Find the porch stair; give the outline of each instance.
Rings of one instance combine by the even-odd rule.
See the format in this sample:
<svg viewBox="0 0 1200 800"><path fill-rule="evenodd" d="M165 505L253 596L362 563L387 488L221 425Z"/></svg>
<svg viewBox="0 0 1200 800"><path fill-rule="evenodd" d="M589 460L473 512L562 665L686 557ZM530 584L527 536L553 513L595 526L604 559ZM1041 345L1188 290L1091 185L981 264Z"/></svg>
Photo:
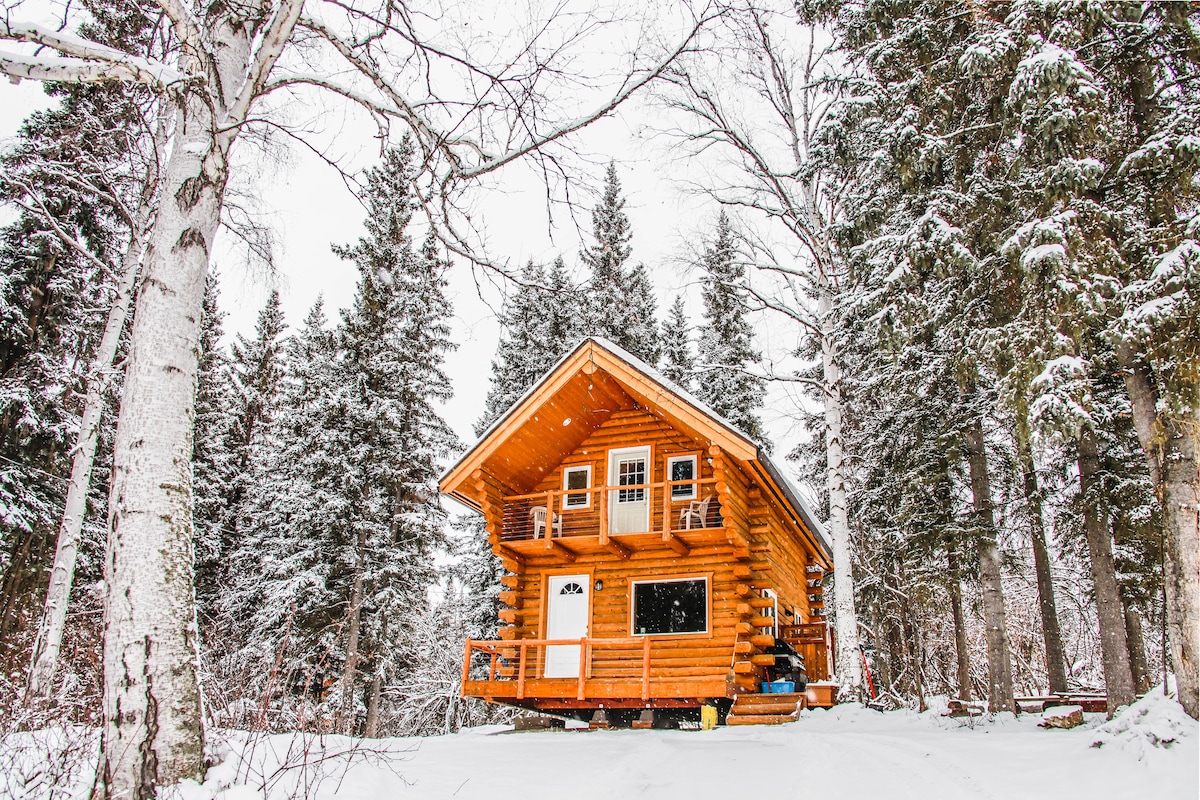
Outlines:
<svg viewBox="0 0 1200 800"><path fill-rule="evenodd" d="M757 694L745 693L737 696L726 718L726 725L775 725L797 721L800 711L807 706L807 696L803 693Z"/></svg>

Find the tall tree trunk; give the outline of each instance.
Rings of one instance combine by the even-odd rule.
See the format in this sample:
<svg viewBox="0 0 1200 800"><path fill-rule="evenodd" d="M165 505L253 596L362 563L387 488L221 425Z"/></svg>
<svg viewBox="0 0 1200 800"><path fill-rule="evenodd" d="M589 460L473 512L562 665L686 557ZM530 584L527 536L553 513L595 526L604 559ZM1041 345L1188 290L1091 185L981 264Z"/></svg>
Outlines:
<svg viewBox="0 0 1200 800"><path fill-rule="evenodd" d="M896 562L898 588L900 592L900 607L903 629L907 645L908 658L912 666L913 676L913 687L918 700L918 712L924 712L927 708L923 670L924 664L924 656L917 624L909 595L904 589L908 584L905 574L903 560L899 557Z"/></svg>
<svg viewBox="0 0 1200 800"><path fill-rule="evenodd" d="M1167 622L1171 647L1171 660L1177 681L1179 701L1190 716L1197 718L1200 713L1200 558L1200 464L1197 457L1197 433L1200 429L1200 402L1193 403L1190 417L1176 419L1159 414L1157 390L1149 369L1128 343L1122 342L1117 345L1117 354L1123 369L1123 378L1131 403L1134 426L1146 456L1153 484L1162 506L1165 541L1164 562Z"/></svg>
<svg viewBox="0 0 1200 800"><path fill-rule="evenodd" d="M358 532L356 557L357 565L351 592L346 650L345 667L342 682L342 703L337 727L344 734L349 735L353 733L356 715L354 711L356 677L359 658L359 647L361 628L361 609L364 598L364 581L366 550L366 537L365 528Z"/></svg>
<svg viewBox="0 0 1200 800"><path fill-rule="evenodd" d="M1042 632L1045 649L1049 691L1053 693L1066 693L1068 689L1065 652L1056 607L1050 558L1046 541L1043 509L1033 457L1027 444L1018 444L1023 475L1023 491L1031 522L1030 533L1038 593Z"/></svg>
<svg viewBox="0 0 1200 800"><path fill-rule="evenodd" d="M1103 667L1110 716L1115 709L1133 702L1135 694L1125 630L1124 610L1120 597L1113 559L1109 520L1101 508L1099 477L1099 457L1093 430L1083 429L1077 443L1078 463L1085 529L1100 631Z"/></svg>
<svg viewBox="0 0 1200 800"><path fill-rule="evenodd" d="M1130 664L1136 692L1140 694L1147 692L1151 686L1151 681L1145 647L1144 633L1141 615L1133 605L1125 601L1122 596L1126 634L1126 638L1128 643Z"/></svg>
<svg viewBox="0 0 1200 800"><path fill-rule="evenodd" d="M364 734L364 738L377 738L378 732L381 697L383 678L381 670L377 668L374 673L370 688Z"/></svg>
<svg viewBox="0 0 1200 800"><path fill-rule="evenodd" d="M955 637L956 667L959 699L970 700L972 695L970 676L970 663L969 648L962 605L961 588L961 573L956 546L951 546L947 551L948 581L948 590Z"/></svg>
<svg viewBox="0 0 1200 800"><path fill-rule="evenodd" d="M105 561L104 720L100 760L93 798L144 800L156 797L157 787L203 777L203 719L197 673L198 643L193 584L191 454L201 317L208 258L219 221L233 131L214 135L215 121L205 101L195 92L181 101L174 128L176 139L164 174L162 196L148 248L131 331L131 344L114 447L108 542ZM229 50L238 50L233 38Z"/></svg>
<svg viewBox="0 0 1200 800"><path fill-rule="evenodd" d="M825 399L824 417L827 459L827 485L830 507L829 527L832 540L834 573L834 603L837 640L837 671L841 694L861 700L863 696L863 673L858 633L849 520L847 508L846 471L842 441L842 403L840 391L840 364L836 344L829 332L832 309L832 288L824 270L819 270L818 314L822 327L821 345Z"/></svg>
<svg viewBox="0 0 1200 800"><path fill-rule="evenodd" d="M141 263L145 231L151 216L151 205L148 195L139 208L137 218L132 221L130 240L125 252L116 297L108 315L100 343L89 369L86 397L79 430L73 450L72 469L42 618L33 652L26 702L48 698L52 690L66 618L93 467L99 438L101 417L104 405L104 392L128 314L133 288Z"/></svg>
<svg viewBox="0 0 1200 800"><path fill-rule="evenodd" d="M981 418L977 417L965 431L965 439L974 509L978 526L977 545L983 600L983 613L986 632L989 688L988 697L991 712L1016 711L1001 575L1001 557L997 540L990 486L990 477Z"/></svg>

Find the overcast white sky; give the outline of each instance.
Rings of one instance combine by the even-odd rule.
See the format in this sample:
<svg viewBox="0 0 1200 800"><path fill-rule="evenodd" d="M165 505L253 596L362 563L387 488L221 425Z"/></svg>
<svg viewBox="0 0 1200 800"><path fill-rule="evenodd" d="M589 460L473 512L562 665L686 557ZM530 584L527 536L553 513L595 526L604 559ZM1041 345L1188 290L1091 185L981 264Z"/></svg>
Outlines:
<svg viewBox="0 0 1200 800"><path fill-rule="evenodd" d="M272 287L279 287L288 323L298 324L317 297L323 294L330 319L351 302L357 278L354 266L333 256L329 244L354 242L361 234L362 209L337 173L308 152L293 147L278 164L256 170L247 189L261 198L266 218L278 235L275 273L245 264L232 248L218 246L215 264L220 273L227 334L251 332L257 312ZM611 159L617 163L633 228L633 258L649 266L663 311L676 293L684 292L699 324L700 301L695 273L686 270L687 256L714 220L718 209L677 189L676 173L687 165L672 164L662 142L646 137L643 122L656 113L636 103L585 131L577 146L591 164L591 185L598 188L604 165ZM569 266L578 267L578 253L589 230L593 197L580 198L575 221L563 213L548 221L544 189L520 164L504 168L494 188L481 198L477 216L486 232L489 258L518 267L530 258L545 262L561 253ZM452 334L459 348L447 361L456 396L445 408L445 418L467 443L474 439L470 428L482 409L499 329L494 314L501 300L501 287L489 276L460 263L450 273L455 315ZM359 121L333 112L320 122L332 150L357 170L371 166L378 154L378 142ZM49 104L39 85L27 82L18 85L0 84L0 141L12 135L28 112ZM781 455L787 452L798 436L791 419L798 401L791 386L777 385L771 390L763 417ZM777 320L757 320L758 345L773 361L784 361L796 341ZM243 155L262 163L260 156L243 151Z"/></svg>

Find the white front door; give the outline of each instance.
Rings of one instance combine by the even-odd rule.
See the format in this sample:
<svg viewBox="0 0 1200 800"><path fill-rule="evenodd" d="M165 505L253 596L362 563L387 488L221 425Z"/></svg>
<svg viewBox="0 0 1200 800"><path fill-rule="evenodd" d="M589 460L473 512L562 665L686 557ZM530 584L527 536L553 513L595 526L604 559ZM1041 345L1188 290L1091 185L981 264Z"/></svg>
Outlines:
<svg viewBox="0 0 1200 800"><path fill-rule="evenodd" d="M649 490L642 489L615 489L609 492L609 532L614 534L625 533L640 533L649 531ZM643 485L650 482L650 449L646 447L617 449L609 451L609 485L614 487Z"/></svg>
<svg viewBox="0 0 1200 800"><path fill-rule="evenodd" d="M548 578L548 605L546 631L546 638L550 640L579 639L587 636L589 612L589 575L555 575ZM544 678L579 678L580 645L553 645L546 648Z"/></svg>

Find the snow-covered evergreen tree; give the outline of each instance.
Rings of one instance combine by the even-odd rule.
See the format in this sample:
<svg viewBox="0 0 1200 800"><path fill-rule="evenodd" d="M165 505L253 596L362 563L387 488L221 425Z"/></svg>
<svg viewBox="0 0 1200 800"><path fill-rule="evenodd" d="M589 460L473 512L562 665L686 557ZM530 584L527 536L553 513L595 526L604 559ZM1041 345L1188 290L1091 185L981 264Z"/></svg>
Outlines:
<svg viewBox="0 0 1200 800"><path fill-rule="evenodd" d="M609 163L602 197L592 214L594 242L581 252L581 260L590 270L585 299L585 335L594 335L608 339L652 365L657 363L660 351L653 290L644 266L629 267L627 263L632 253L632 228L624 209L625 203L615 163Z"/></svg>
<svg viewBox="0 0 1200 800"><path fill-rule="evenodd" d="M507 300L500 316L501 336L492 365L492 378L483 413L475 425L476 434L480 434L515 402L576 344L581 334L578 312L575 307L577 290L572 283L561 258L557 258L548 270L530 261L522 272L516 289Z"/></svg>
<svg viewBox="0 0 1200 800"><path fill-rule="evenodd" d="M435 577L432 554L444 541L446 517L437 493L438 464L458 447L458 440L436 411L435 403L448 399L452 391L442 363L450 347L444 272L448 264L441 258L431 231L418 251L408 231L415 204L411 188L412 144L406 139L386 152L383 163L368 173L366 235L351 247L336 247L335 252L359 266L360 280L354 306L344 313L338 333L340 381L346 388L341 426L345 442L342 483L353 538L348 560L347 624L342 689L341 728L354 729L355 701L364 661L371 674L366 732L375 735L382 680L400 670L391 638L405 631L407 610L423 596Z"/></svg>
<svg viewBox="0 0 1200 800"><path fill-rule="evenodd" d="M762 355L753 348L753 334L746 317L745 290L746 272L744 264L739 260L732 225L727 215L722 211L718 219L714 240L705 250L701 264L705 273L703 293L705 323L699 336L695 373L695 389L698 397L754 440L762 443L764 435L757 412L763 405L765 380L752 372Z"/></svg>
<svg viewBox="0 0 1200 800"><path fill-rule="evenodd" d="M227 518L226 508L236 467L234 457L228 448L233 408L232 388L229 382L228 357L222 344L224 312L219 307L218 277L211 272L207 279L201 332L192 461L194 508L193 512L195 577L199 613L202 619L213 615L222 578L224 557L230 555L223 527Z"/></svg>
<svg viewBox="0 0 1200 800"><path fill-rule="evenodd" d="M662 359L661 370L666 377L682 388L691 391L696 366L691 344L690 323L682 296L677 295L662 325L661 341L662 345Z"/></svg>
<svg viewBox="0 0 1200 800"><path fill-rule="evenodd" d="M102 413L119 383L111 362L126 315L122 305L109 325L110 309L126 301L124 273L135 276L147 202L153 199L155 168L147 125L157 105L147 90L122 91L109 85L55 85L49 90L61 100L57 107L30 115L1 159L0 199L21 209L15 221L0 233L0 660L14 669L25 659L31 623L37 623L59 528L67 530L62 562L54 566L56 631L50 638L60 639L82 526L104 505L90 479L98 443L112 428ZM115 47L136 47L146 41L149 18L135 5L114 16L103 3L83 2L93 17L83 32ZM74 468L77 487L70 493L65 483ZM107 348L100 347L106 328L112 327ZM103 348L108 363L94 361ZM132 252L127 271L124 257Z"/></svg>

